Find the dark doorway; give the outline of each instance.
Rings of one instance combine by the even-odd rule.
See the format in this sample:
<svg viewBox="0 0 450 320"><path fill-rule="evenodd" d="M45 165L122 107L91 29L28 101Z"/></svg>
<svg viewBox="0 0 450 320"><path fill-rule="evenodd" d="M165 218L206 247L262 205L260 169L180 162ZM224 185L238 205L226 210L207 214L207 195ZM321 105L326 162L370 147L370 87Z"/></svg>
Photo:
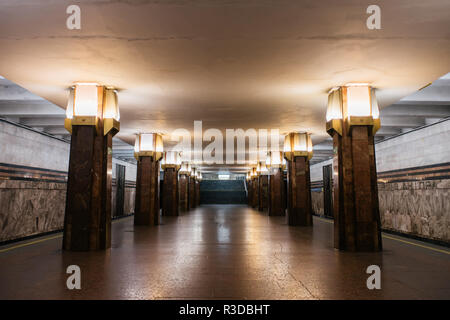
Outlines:
<svg viewBox="0 0 450 320"><path fill-rule="evenodd" d="M328 217L333 217L332 191L332 166L331 164L329 165L323 166L323 187L324 209L324 215Z"/></svg>
<svg viewBox="0 0 450 320"><path fill-rule="evenodd" d="M124 207L125 185L125 166L118 164L116 164L116 207L115 216L123 216L124 214Z"/></svg>

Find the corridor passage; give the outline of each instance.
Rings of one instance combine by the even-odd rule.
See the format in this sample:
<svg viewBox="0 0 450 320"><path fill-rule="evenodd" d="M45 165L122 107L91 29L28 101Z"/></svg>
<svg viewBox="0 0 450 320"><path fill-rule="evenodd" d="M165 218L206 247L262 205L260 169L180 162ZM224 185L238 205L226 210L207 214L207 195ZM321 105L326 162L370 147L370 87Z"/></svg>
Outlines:
<svg viewBox="0 0 450 320"><path fill-rule="evenodd" d="M339 252L333 248L333 221L315 217L313 228L287 226L283 217L269 217L265 214L243 206L227 205L210 205L201 207L173 218L164 217L160 227L134 227L132 216L113 222L111 250L92 252L62 252L62 234L55 234L22 242L0 247L0 299L246 299L448 299L450 295L450 251L445 248L396 236L384 234L384 252L362 253ZM81 290L69 291L66 287L66 268L70 265L78 265L81 269ZM369 290L366 286L366 268L370 265L378 265L381 269L381 290Z"/></svg>

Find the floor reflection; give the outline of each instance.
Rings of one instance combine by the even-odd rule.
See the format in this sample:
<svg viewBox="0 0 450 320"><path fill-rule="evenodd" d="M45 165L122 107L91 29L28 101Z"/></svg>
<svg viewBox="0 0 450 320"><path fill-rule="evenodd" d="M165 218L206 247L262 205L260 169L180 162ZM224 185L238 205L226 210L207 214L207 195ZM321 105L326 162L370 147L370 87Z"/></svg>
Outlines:
<svg viewBox="0 0 450 320"><path fill-rule="evenodd" d="M105 252L93 252L81 253L61 251L61 238L51 239L0 254L0 299L172 299L177 298L210 299L410 299L450 298L450 276L448 272L450 261L448 254L431 251L389 239L384 239L385 252L379 253L361 253L339 252L333 248L333 224L316 218L313 227L288 227L283 217L268 217L266 212L261 212L242 206L202 206L176 217L162 217L162 225L155 227L134 227L132 217L114 222L112 233L112 248ZM82 291L68 291L65 285L67 275L65 271L69 264L79 265L82 273ZM372 264L380 266L382 273L382 290L367 290L367 267Z"/></svg>

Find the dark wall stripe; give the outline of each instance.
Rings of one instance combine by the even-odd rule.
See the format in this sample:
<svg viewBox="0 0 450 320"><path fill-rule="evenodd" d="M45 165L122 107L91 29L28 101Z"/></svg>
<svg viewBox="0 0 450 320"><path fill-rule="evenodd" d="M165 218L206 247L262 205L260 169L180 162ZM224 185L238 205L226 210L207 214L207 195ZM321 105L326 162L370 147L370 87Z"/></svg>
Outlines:
<svg viewBox="0 0 450 320"><path fill-rule="evenodd" d="M46 172L60 173L61 174L67 175L67 172L65 171L61 171L49 169L40 168L36 167L26 166L13 164L5 163L0 163L0 166L8 167L12 168L16 168L32 170L36 170Z"/></svg>
<svg viewBox="0 0 450 320"><path fill-rule="evenodd" d="M378 183L386 183L407 182L422 181L433 180L450 179L450 162L446 162L448 163L444 163L419 167L413 167L402 169L380 172L379 171L377 175L378 179ZM315 181L311 183L311 188L315 188L316 190L323 187L323 181Z"/></svg>
<svg viewBox="0 0 450 320"><path fill-rule="evenodd" d="M1 177L0 175L0 180L8 180L25 181L41 182L56 183L62 183L66 184L67 183L66 181L58 180L49 180L33 178L15 177L12 179L9 177Z"/></svg>
<svg viewBox="0 0 450 320"><path fill-rule="evenodd" d="M12 164L0 163L0 180L8 180L29 181L38 182L61 183L67 183L67 172L55 170L19 165ZM127 180L125 183L125 188L136 188L136 182ZM115 179L112 179L113 185L115 185Z"/></svg>
<svg viewBox="0 0 450 320"><path fill-rule="evenodd" d="M67 183L67 173L65 172L56 170L39 168L27 166L11 164L4 163L0 163L0 179L5 180L33 181L36 182L63 183Z"/></svg>
<svg viewBox="0 0 450 320"><path fill-rule="evenodd" d="M44 173L33 173L26 171L11 170L5 169L1 169L0 167L0 173L6 173L2 176L16 176L25 177L36 178L40 177L45 178L58 178L64 180L65 180L67 176L56 175L52 174Z"/></svg>
<svg viewBox="0 0 450 320"><path fill-rule="evenodd" d="M422 170L431 168L435 168L447 166L450 166L450 162L446 162L448 163L443 163L431 165L415 167L411 167L407 168L392 170L388 171L378 172L378 175L382 175L392 173L408 171L417 170Z"/></svg>

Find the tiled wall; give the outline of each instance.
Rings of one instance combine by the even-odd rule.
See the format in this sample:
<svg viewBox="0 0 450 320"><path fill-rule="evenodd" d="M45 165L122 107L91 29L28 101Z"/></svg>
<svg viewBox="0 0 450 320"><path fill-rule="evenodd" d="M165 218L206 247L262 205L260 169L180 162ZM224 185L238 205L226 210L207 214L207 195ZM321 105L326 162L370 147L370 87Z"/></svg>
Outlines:
<svg viewBox="0 0 450 320"><path fill-rule="evenodd" d="M61 171L67 171L69 158L70 144L62 140L58 139L6 122L0 120L0 163L12 164L38 168L42 168Z"/></svg>
<svg viewBox="0 0 450 320"><path fill-rule="evenodd" d="M378 172L383 172L407 168L420 167L445 163L450 161L450 118L443 121L385 140L375 144L376 154L376 164Z"/></svg>

